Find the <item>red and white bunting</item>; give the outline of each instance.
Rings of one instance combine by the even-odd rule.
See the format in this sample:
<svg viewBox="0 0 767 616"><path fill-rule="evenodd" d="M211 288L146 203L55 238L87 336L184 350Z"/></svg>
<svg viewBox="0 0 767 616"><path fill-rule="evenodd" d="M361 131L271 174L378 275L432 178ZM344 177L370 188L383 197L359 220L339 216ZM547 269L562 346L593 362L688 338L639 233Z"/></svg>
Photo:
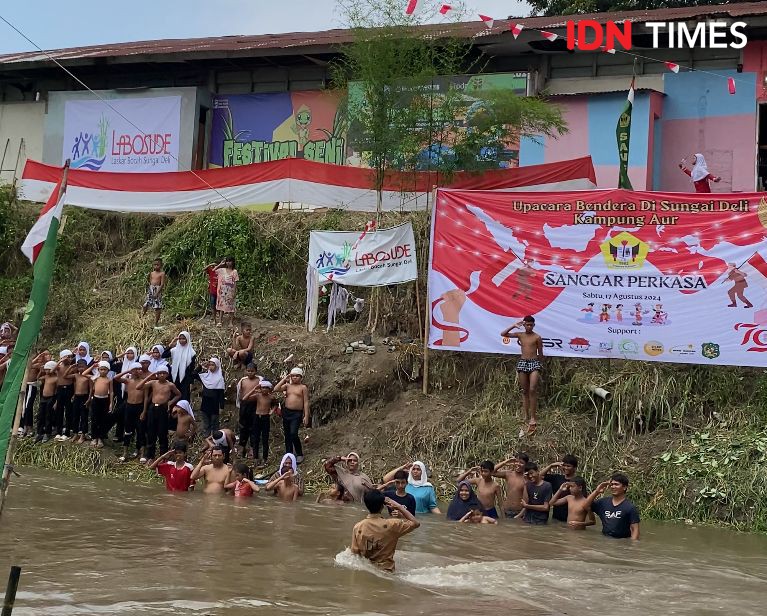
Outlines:
<svg viewBox="0 0 767 616"><path fill-rule="evenodd" d="M732 95L736 94L736 87L734 78L730 77L728 77L728 90L730 95Z"/></svg>
<svg viewBox="0 0 767 616"><path fill-rule="evenodd" d="M556 34L551 32L541 30L541 33L544 38L551 42L552 42L558 39L560 37Z"/></svg>
<svg viewBox="0 0 767 616"><path fill-rule="evenodd" d="M664 62L664 63L668 69L669 70L674 73L679 73L680 67L678 64L670 62Z"/></svg>
<svg viewBox="0 0 767 616"><path fill-rule="evenodd" d="M408 15L412 15L415 11L417 6L418 0L409 0L405 12Z"/></svg>
<svg viewBox="0 0 767 616"><path fill-rule="evenodd" d="M518 37L524 28L525 27L521 24L517 24L514 23L510 24L510 28L515 40Z"/></svg>
<svg viewBox="0 0 767 616"><path fill-rule="evenodd" d="M452 6L448 4L443 4L439 10L439 11L442 15L446 15L448 12L452 10Z"/></svg>
<svg viewBox="0 0 767 616"><path fill-rule="evenodd" d="M486 26L490 29L492 28L494 24L494 20L492 17L480 14L479 15L480 18Z"/></svg>
<svg viewBox="0 0 767 616"><path fill-rule="evenodd" d="M609 48L605 46L603 46L599 49L605 53L614 54L612 55L616 54L616 50L613 48Z"/></svg>

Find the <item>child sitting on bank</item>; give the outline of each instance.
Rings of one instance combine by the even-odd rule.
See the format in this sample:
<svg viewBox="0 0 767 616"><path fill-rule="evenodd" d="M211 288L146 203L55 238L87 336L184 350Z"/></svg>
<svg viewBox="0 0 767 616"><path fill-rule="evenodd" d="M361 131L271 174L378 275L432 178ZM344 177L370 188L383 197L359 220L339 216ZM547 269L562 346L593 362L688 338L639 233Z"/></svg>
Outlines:
<svg viewBox="0 0 767 616"><path fill-rule="evenodd" d="M247 465L243 463L238 463L234 465L233 472L235 481L229 483L224 486L226 490L233 490L234 497L251 497L260 491L260 487L250 479L251 471Z"/></svg>
<svg viewBox="0 0 767 616"><path fill-rule="evenodd" d="M227 354L234 363L234 367L246 366L252 362L253 358L253 350L254 340L252 334L252 327L250 323L244 322L241 325L242 329L242 333L234 332L232 346L226 350Z"/></svg>
<svg viewBox="0 0 767 616"><path fill-rule="evenodd" d="M177 421L176 426L176 430L172 438L176 441L182 441L186 443L191 444L195 435L197 427L193 411L190 403L185 400L179 400L174 406L171 414Z"/></svg>

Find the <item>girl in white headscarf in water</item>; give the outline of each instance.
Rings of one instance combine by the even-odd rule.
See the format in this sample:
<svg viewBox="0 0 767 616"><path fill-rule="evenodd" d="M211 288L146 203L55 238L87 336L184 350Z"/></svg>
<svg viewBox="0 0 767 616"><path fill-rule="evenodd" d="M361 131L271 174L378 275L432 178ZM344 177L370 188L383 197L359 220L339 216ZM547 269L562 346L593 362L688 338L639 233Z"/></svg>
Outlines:
<svg viewBox="0 0 767 616"><path fill-rule="evenodd" d="M693 165L691 169L686 169L684 158L679 164L679 168L686 174L690 176L691 180L694 185L696 193L711 193L710 181L717 183L721 180L721 177L714 176L709 173L705 159L701 153L697 153L693 155Z"/></svg>
<svg viewBox="0 0 767 616"><path fill-rule="evenodd" d="M414 497L416 501L416 514L441 513L438 507L435 490L432 484L428 480L427 471L424 463L420 461L417 461L400 466L387 473L383 478L383 482L386 483L394 479L396 472L401 470L408 472L408 483L405 489L406 492Z"/></svg>

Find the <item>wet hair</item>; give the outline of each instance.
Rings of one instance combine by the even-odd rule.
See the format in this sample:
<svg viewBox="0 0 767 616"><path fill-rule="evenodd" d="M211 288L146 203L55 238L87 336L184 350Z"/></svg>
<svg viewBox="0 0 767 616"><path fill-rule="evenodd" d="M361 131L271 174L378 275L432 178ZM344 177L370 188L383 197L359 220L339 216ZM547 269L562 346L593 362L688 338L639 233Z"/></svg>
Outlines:
<svg viewBox="0 0 767 616"><path fill-rule="evenodd" d="M407 480L408 478L408 473L403 470L399 470L395 472L394 477L395 480Z"/></svg>
<svg viewBox="0 0 767 616"><path fill-rule="evenodd" d="M183 441L175 441L173 444L173 450L176 451L181 451L184 453L188 452L187 451L187 443Z"/></svg>
<svg viewBox="0 0 767 616"><path fill-rule="evenodd" d="M622 473L614 473L611 477L611 481L615 481L622 484L623 486L628 487L629 485L629 480L628 476Z"/></svg>
<svg viewBox="0 0 767 616"><path fill-rule="evenodd" d="M527 315L522 319L523 323L530 323L535 324L535 320L533 316L529 315Z"/></svg>
<svg viewBox="0 0 767 616"><path fill-rule="evenodd" d="M523 461L526 465L529 461L529 456L524 452L519 452L516 454L516 458Z"/></svg>
<svg viewBox="0 0 767 616"><path fill-rule="evenodd" d="M561 461L564 465L565 464L571 465L575 467L578 467L578 458L571 454L567 454L562 457Z"/></svg>
<svg viewBox="0 0 767 616"><path fill-rule="evenodd" d="M539 469L537 463L528 461L525 465L524 470L526 472L533 470L538 471Z"/></svg>
<svg viewBox="0 0 767 616"><path fill-rule="evenodd" d="M486 460L480 464L480 468L490 470L491 472L495 470L495 465L492 461L488 460Z"/></svg>
<svg viewBox="0 0 767 616"><path fill-rule="evenodd" d="M586 483L584 479L580 477L577 477L572 480L572 483L576 484L580 488L582 493L585 493L587 490Z"/></svg>
<svg viewBox="0 0 767 616"><path fill-rule="evenodd" d="M364 494L363 500L366 507L371 514L379 514L383 508L385 496L380 490L370 490Z"/></svg>
<svg viewBox="0 0 767 616"><path fill-rule="evenodd" d="M212 433L212 437L217 440L221 439L223 436L223 432L220 430L218 430Z"/></svg>
<svg viewBox="0 0 767 616"><path fill-rule="evenodd" d="M246 370L250 370L257 371L257 365L254 363L252 362L248 364L247 363Z"/></svg>
<svg viewBox="0 0 767 616"><path fill-rule="evenodd" d="M241 462L234 465L233 469L235 473L242 474L246 478L252 480L252 470L244 463Z"/></svg>

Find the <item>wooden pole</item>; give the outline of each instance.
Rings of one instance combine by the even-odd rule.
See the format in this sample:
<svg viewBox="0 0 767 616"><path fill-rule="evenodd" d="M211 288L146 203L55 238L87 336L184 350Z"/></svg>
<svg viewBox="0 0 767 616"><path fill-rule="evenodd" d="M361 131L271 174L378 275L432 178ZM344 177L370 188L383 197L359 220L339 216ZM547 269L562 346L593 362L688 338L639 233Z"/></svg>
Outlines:
<svg viewBox="0 0 767 616"><path fill-rule="evenodd" d="M22 387L19 392L18 397L16 412L5 458L2 476L0 483L0 517L2 514L6 498L13 466L12 467L14 453L18 437L17 435L24 409L25 403L27 384L30 371L30 362L28 361L24 373Z"/></svg>
<svg viewBox="0 0 767 616"><path fill-rule="evenodd" d="M429 339L429 329L431 313L430 297L429 292L429 272L430 258L429 249L427 246L426 273L427 279L425 312L424 323L424 334L423 338L424 350L423 373L422 386L422 393L427 396L429 387L429 362L430 358ZM437 185L432 187L432 209L431 218L433 223L433 210L436 203L436 195ZM430 223L430 240L432 235L431 230L432 228Z"/></svg>
<svg viewBox="0 0 767 616"><path fill-rule="evenodd" d="M17 566L12 566L10 572L7 586L5 594L2 612L2 616L11 616L13 610L21 572L21 568Z"/></svg>

